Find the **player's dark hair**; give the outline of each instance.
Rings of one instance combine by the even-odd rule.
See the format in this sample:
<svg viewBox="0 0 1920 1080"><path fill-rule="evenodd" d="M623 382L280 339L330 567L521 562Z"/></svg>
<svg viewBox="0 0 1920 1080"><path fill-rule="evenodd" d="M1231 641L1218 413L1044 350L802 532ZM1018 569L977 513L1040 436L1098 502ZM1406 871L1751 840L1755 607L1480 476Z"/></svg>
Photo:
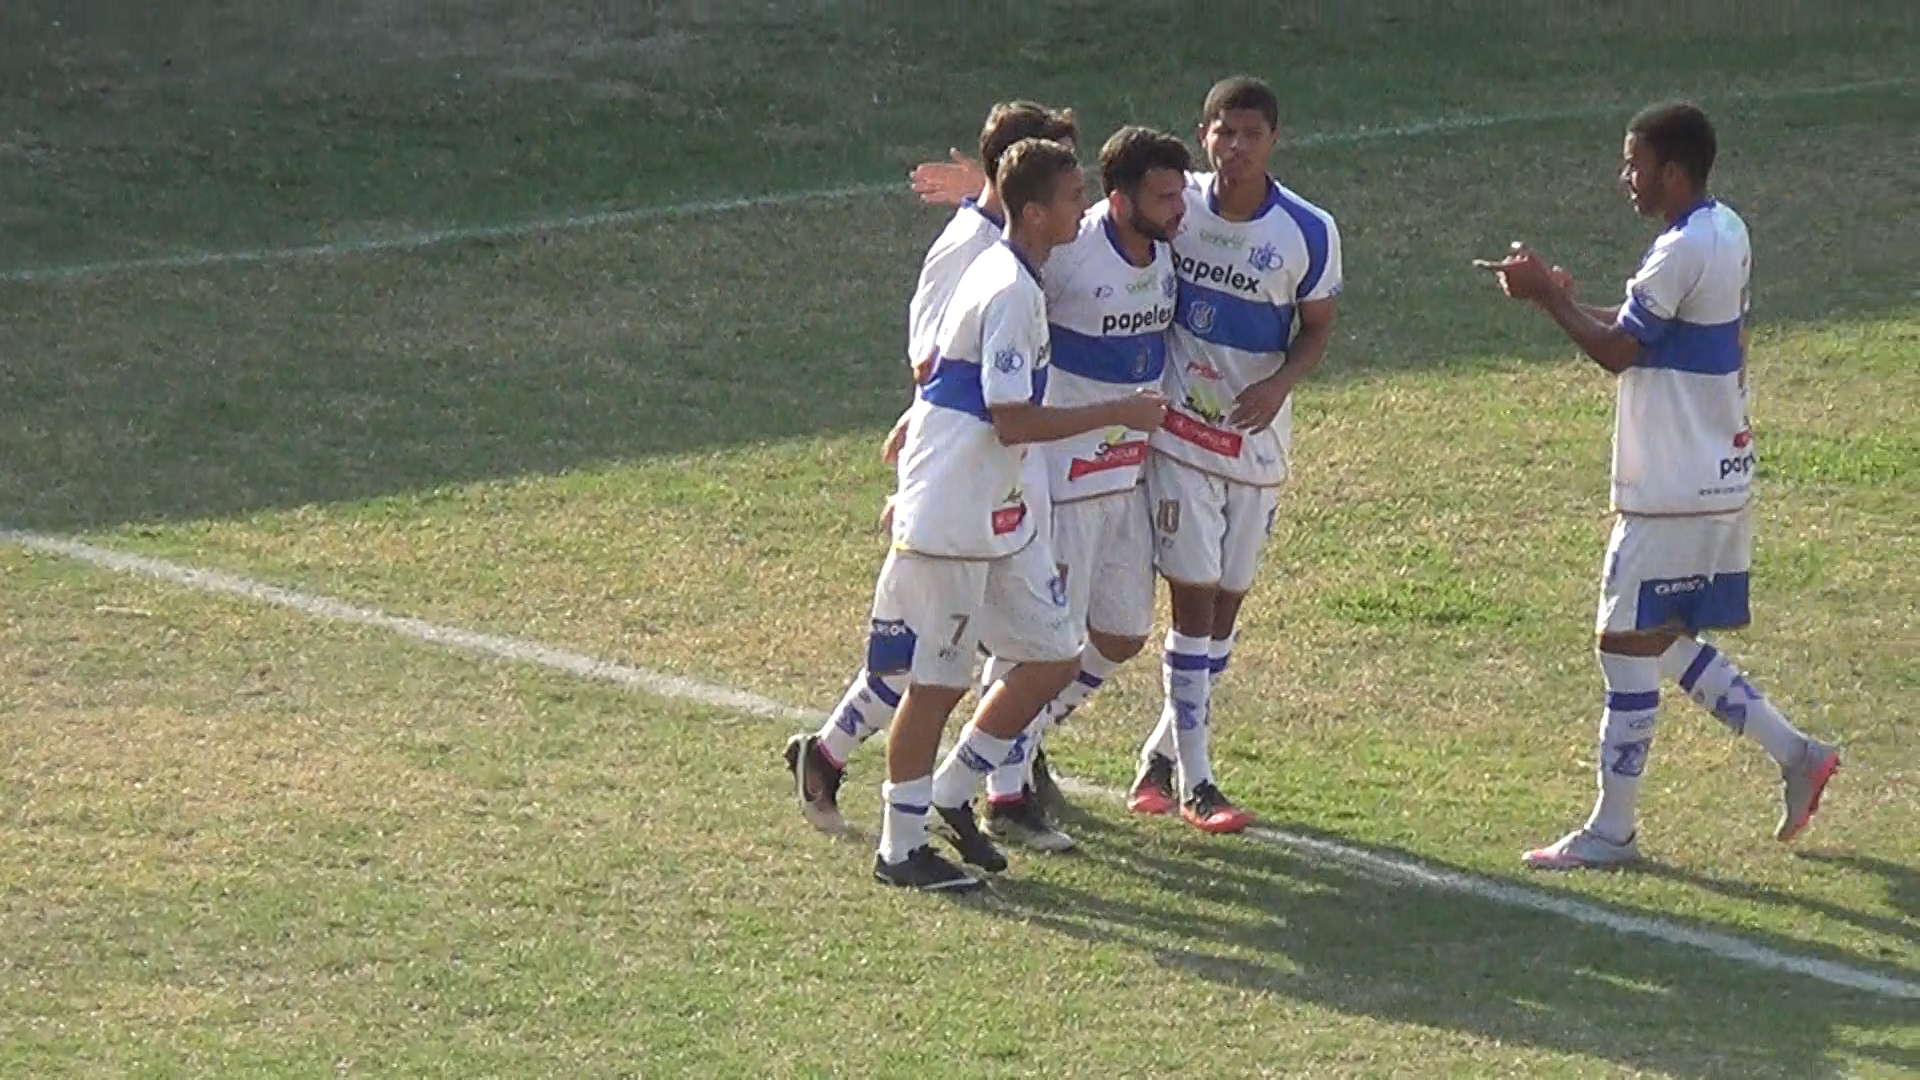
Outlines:
<svg viewBox="0 0 1920 1080"><path fill-rule="evenodd" d="M1107 194L1118 190L1132 199L1151 170L1165 169L1184 174L1192 167L1192 157L1187 145L1170 134L1129 124L1115 132L1100 149L1100 164L1102 187Z"/></svg>
<svg viewBox="0 0 1920 1080"><path fill-rule="evenodd" d="M1023 210L1028 204L1049 202L1054 196L1058 185L1065 176L1079 169L1079 162L1074 153L1061 143L1048 139L1028 138L1014 143L1001 157L995 183L1009 221L1018 221Z"/></svg>
<svg viewBox="0 0 1920 1080"><path fill-rule="evenodd" d="M1056 141L1078 141L1077 119L1071 109L1054 109L1029 101L995 103L990 111L981 131L979 145L980 159L986 175L990 178L997 177L1002 157L1012 145L1024 139L1032 138Z"/></svg>
<svg viewBox="0 0 1920 1080"><path fill-rule="evenodd" d="M1276 94L1266 82L1251 76L1235 76L1216 83L1209 92L1204 102L1201 122L1202 126L1210 124L1227 111L1240 110L1252 110L1260 113L1272 129L1278 129L1279 105Z"/></svg>
<svg viewBox="0 0 1920 1080"><path fill-rule="evenodd" d="M1661 164L1676 163L1697 187L1705 187L1715 159L1717 147L1714 129L1705 112L1687 101L1652 105L1634 116L1627 130L1651 148L1657 163Z"/></svg>

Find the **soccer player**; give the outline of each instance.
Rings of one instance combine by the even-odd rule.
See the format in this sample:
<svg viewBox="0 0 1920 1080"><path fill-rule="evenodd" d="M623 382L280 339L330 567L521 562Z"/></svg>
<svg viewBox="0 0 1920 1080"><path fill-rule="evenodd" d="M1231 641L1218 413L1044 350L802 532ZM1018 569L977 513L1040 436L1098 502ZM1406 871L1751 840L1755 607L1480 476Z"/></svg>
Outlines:
<svg viewBox="0 0 1920 1080"><path fill-rule="evenodd" d="M1665 224L1632 278L1619 308L1585 307L1573 300L1571 279L1519 243L1503 261L1475 261L1495 274L1507 296L1537 304L1593 362L1618 377L1611 501L1617 516L1604 562L1597 619L1598 659L1605 691L1599 739L1598 800L1586 823L1550 845L1524 853L1524 864L1540 869L1607 868L1637 857L1635 804L1652 740L1662 678L1670 680L1735 733L1754 739L1777 762L1783 775L1784 805L1774 836L1788 841L1806 827L1840 761L1835 749L1797 731L1725 654L1697 637L1703 631L1748 625L1752 530L1751 485L1756 458L1745 393L1750 241L1742 218L1707 192L1717 141L1708 116L1689 103L1650 106L1628 124L1621 175L1636 211Z"/></svg>
<svg viewBox="0 0 1920 1080"><path fill-rule="evenodd" d="M906 684L906 674L883 675L864 669L853 678L843 698L817 733L796 735L786 743L785 757L804 816L817 827L833 833L845 829L837 799L847 757L860 743L888 727ZM915 369L914 383L924 382L931 367L940 320L964 272L977 256L997 244L1005 225L1004 207L995 183L976 186L980 198L966 198L927 252L909 308L908 362ZM981 160L996 170L1007 149L1024 138L1050 139L1071 146L1079 134L1072 110L1054 109L1024 100L994 105L983 124L978 143ZM911 408L889 440L891 458ZM1035 464L1029 477L1039 474Z"/></svg>
<svg viewBox="0 0 1920 1080"><path fill-rule="evenodd" d="M1162 384L1177 287L1169 241L1180 225L1190 153L1173 135L1131 125L1118 130L1102 147L1099 164L1105 197L1082 219L1077 239L1055 251L1041 269L1053 348L1047 404L1070 407L1110 402ZM988 779L987 832L1044 851L1067 851L1074 841L1055 824L1034 789L1032 767L1045 733L1087 699L1117 668L1142 650L1153 623L1155 590L1151 522L1141 475L1148 451L1148 431L1114 426L1039 448L1047 464L1054 556L1065 580L1071 617L1089 638L1074 680L1034 719L1004 765ZM982 683L990 687L1008 663L995 656Z"/></svg>
<svg viewBox="0 0 1920 1080"><path fill-rule="evenodd" d="M1342 284L1341 241L1333 217L1274 180L1266 168L1278 135L1278 99L1268 84L1238 76L1216 83L1205 100L1198 138L1215 171L1189 176L1185 224L1172 243L1180 281L1166 385L1171 406L1164 427L1153 436L1146 474L1157 541L1157 568L1168 583L1172 623L1163 658L1164 704L1159 724L1144 746L1127 805L1138 813L1167 813L1175 807L1174 781L1177 762L1180 813L1205 832L1238 832L1250 824L1251 815L1231 803L1214 782L1208 743L1214 685L1228 666L1239 611L1276 518L1278 489L1290 475L1292 390L1321 363L1331 341Z"/></svg>
<svg viewBox="0 0 1920 1080"><path fill-rule="evenodd" d="M1204 102L1199 140L1215 172L1188 174L1183 225L1171 242L1179 281L1165 384L1172 402L1165 426L1151 438L1146 480L1157 544L1156 569L1168 580L1173 622L1162 663L1166 698L1159 723L1142 750L1141 768L1129 792L1128 807L1140 813L1167 813L1178 807L1185 820L1208 832L1237 832L1251 823L1251 815L1231 803L1213 780L1208 744L1212 691L1229 662L1237 617L1277 511L1277 490L1290 472L1291 390L1320 363L1331 340L1342 284L1340 237L1332 217L1274 180L1266 168L1278 136L1278 98L1264 82L1244 75L1216 83ZM925 163L913 172L914 189L928 201L951 201L977 186L977 168L957 157L952 163Z"/></svg>
<svg viewBox="0 0 1920 1080"><path fill-rule="evenodd" d="M919 390L899 458L891 550L876 583L867 668L877 676L909 676L889 734L883 822L873 873L884 884L938 890L977 888L981 881L933 851L928 841L930 807L964 859L991 871L1005 868L1005 859L979 829L969 804L980 781L1002 762L1032 717L1073 678L1082 644L1068 614L1066 590L1020 486L1028 446L1113 427L1152 431L1160 425L1167 401L1153 390L1089 406L1043 406L1050 354L1045 303L1036 268L1058 246L1073 241L1086 205L1085 183L1073 152L1053 141L1019 141L1003 155L995 179L1008 221L1002 241L976 257L963 275L939 325L933 370ZM933 767L944 722L970 687L975 647L984 637L1015 664L984 698L937 774Z"/></svg>

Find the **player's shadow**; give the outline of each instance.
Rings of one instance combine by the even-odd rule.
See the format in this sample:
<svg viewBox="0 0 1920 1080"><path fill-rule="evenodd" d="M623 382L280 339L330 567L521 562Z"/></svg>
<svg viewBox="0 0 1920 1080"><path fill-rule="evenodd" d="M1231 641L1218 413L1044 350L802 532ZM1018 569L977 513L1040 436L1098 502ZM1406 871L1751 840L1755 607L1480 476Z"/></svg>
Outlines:
<svg viewBox="0 0 1920 1080"><path fill-rule="evenodd" d="M1695 888L1757 904L1798 909L1911 943L1920 944L1920 870L1870 857L1807 852L1797 857L1853 869L1885 878L1891 904L1903 913L1904 918L1894 918L1852 909L1816 897L1802 896L1778 888L1702 873L1656 860L1643 860L1634 867L1635 872L1679 882Z"/></svg>
<svg viewBox="0 0 1920 1080"><path fill-rule="evenodd" d="M1895 1027L1912 1019L1913 1004L1745 965L1696 949L1596 928L1458 893L1411 888L1244 839L1213 840L1144 827L1117 826L1090 814L1074 824L1084 843L1078 856L1132 886L1098 893L1077 886L1072 870L1044 871L1031 855L997 882L983 909L1079 940L1137 949L1171 972L1239 991L1290 998L1346 1013L1603 1059L1628 1067L1691 1077L1823 1076L1837 1071L1830 1055L1846 1032ZM1743 932L1755 944L1871 969L1872 964L1823 946ZM1847 1050L1902 1065L1906 1051L1848 1041Z"/></svg>

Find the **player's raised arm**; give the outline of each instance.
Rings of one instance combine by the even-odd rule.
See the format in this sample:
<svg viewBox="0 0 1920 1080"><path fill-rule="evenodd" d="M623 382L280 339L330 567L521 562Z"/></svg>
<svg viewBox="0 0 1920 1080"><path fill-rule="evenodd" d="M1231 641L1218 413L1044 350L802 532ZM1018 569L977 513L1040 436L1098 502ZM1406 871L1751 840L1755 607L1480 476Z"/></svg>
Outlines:
<svg viewBox="0 0 1920 1080"><path fill-rule="evenodd" d="M1503 260L1475 260L1473 265L1494 274L1508 297L1534 302L1546 312L1582 352L1607 371L1617 374L1631 368L1640 358L1643 341L1630 331L1624 310L1618 322L1608 322L1596 317L1596 313L1575 302L1569 292L1556 280L1552 270L1535 253L1516 240L1509 255Z"/></svg>

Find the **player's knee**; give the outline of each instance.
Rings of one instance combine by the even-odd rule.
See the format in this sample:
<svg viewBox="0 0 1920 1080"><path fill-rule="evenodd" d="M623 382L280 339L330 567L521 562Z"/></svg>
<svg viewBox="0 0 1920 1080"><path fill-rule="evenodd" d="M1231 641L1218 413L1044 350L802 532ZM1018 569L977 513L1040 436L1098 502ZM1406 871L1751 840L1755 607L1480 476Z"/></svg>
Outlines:
<svg viewBox="0 0 1920 1080"><path fill-rule="evenodd" d="M1126 636L1109 634L1090 630L1089 641L1092 647L1110 663L1121 664L1133 658L1143 651L1148 641L1144 636Z"/></svg>
<svg viewBox="0 0 1920 1080"><path fill-rule="evenodd" d="M1639 631L1606 631L1597 636L1596 653L1635 657L1659 658L1681 634L1676 630L1660 629Z"/></svg>

